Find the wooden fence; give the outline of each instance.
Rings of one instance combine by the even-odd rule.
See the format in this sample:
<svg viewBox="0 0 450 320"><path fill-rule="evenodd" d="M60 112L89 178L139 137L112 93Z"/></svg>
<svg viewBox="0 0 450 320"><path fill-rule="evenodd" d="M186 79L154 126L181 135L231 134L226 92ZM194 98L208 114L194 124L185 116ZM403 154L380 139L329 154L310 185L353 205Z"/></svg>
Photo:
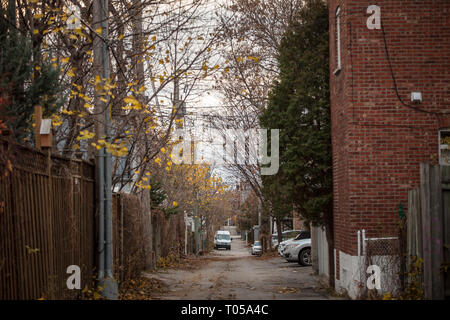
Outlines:
<svg viewBox="0 0 450 320"><path fill-rule="evenodd" d="M429 299L443 299L450 296L450 256L450 166L432 166L428 164L421 164L420 169L421 182L420 187L409 191L408 217L407 224L407 240L408 256L416 256L423 259L423 272L424 298Z"/></svg>
<svg viewBox="0 0 450 320"><path fill-rule="evenodd" d="M68 276L67 269L71 264L81 267L81 288L90 287L94 283L95 269L97 262L97 229L95 174L95 165L84 161L64 158L48 154L7 141L0 139L0 299L76 299L82 295L82 290L69 290L66 283ZM127 194L113 194L113 233L114 277L121 283L125 280L138 276L145 266L143 214L139 197ZM184 244L184 224L182 215L177 215L167 218L160 212L154 212L152 216L153 257L155 262L159 257L181 254ZM194 249L191 241L189 241L188 252ZM192 241L193 236L187 238Z"/></svg>
<svg viewBox="0 0 450 320"><path fill-rule="evenodd" d="M69 265L78 265L81 269L81 287L91 284L95 262L95 215L96 211L94 178L96 169L92 164L79 160L67 159L55 156L50 157L44 153L0 139L0 299L74 299L80 294L80 290L68 290L65 282L69 276L66 272Z"/></svg>
<svg viewBox="0 0 450 320"><path fill-rule="evenodd" d="M113 239L114 261L114 277L121 283L126 280L136 278L145 268L144 235L142 219L142 212L140 202L138 196L122 193L113 194Z"/></svg>

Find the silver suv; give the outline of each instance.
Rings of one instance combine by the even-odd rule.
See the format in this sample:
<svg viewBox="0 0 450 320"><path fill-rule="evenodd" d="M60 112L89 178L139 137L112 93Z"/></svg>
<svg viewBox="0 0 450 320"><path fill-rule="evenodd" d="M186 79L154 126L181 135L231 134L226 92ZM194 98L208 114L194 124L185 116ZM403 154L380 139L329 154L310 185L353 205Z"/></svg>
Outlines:
<svg viewBox="0 0 450 320"><path fill-rule="evenodd" d="M283 256L287 261L292 262L297 261L300 265L309 266L312 264L311 257L311 239L310 232L305 231L297 236L296 239L288 243L285 247L283 251Z"/></svg>

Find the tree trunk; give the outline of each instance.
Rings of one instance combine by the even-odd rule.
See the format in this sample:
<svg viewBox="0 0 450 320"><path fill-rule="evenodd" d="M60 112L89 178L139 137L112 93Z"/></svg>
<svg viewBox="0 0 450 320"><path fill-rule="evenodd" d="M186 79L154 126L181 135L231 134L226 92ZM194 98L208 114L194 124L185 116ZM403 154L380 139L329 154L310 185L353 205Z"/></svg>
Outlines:
<svg viewBox="0 0 450 320"><path fill-rule="evenodd" d="M278 244L279 246L282 241L282 228L281 223L277 217L276 221L277 225L277 232Z"/></svg>

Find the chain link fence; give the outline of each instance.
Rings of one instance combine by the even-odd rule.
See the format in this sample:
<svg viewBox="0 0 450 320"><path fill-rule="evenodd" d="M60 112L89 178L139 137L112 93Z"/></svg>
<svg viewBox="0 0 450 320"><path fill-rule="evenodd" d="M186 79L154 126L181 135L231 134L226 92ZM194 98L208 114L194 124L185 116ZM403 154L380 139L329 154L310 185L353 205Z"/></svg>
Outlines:
<svg viewBox="0 0 450 320"><path fill-rule="evenodd" d="M404 291L404 280L406 272L406 261L404 252L403 237L401 230L398 236L382 237L366 237L364 229L357 234L360 238L358 249L359 279L360 277L360 297L369 297L388 292L394 295ZM368 289L367 282L370 275L367 271L369 266L377 266L380 271L380 290L375 291Z"/></svg>

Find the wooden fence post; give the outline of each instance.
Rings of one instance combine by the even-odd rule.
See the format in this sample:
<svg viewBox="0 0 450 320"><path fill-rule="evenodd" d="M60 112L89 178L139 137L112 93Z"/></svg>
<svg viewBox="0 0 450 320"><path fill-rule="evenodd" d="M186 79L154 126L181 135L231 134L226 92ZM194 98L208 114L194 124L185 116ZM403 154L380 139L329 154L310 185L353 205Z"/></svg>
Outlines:
<svg viewBox="0 0 450 320"><path fill-rule="evenodd" d="M420 198L421 202L422 224L422 232L423 254L424 280L424 299L432 299L432 295L431 291L432 287L431 260L431 236L430 232L431 230L430 207L430 194L429 185L430 175L429 171L430 167L429 164L421 163L420 166Z"/></svg>
<svg viewBox="0 0 450 320"><path fill-rule="evenodd" d="M443 274L440 269L443 258L443 219L442 196L441 178L440 167L422 163L420 166L420 176L421 180L420 191L422 218L422 226L423 236L422 241L423 249L424 271L424 295L425 299L444 299L444 283Z"/></svg>
<svg viewBox="0 0 450 320"><path fill-rule="evenodd" d="M431 233L431 254L432 262L431 260L432 274L432 299L444 299L444 275L441 269L441 264L443 261L443 218L442 197L441 174L439 165L433 165L430 170L430 201Z"/></svg>
<svg viewBox="0 0 450 320"><path fill-rule="evenodd" d="M444 275L444 294L446 298L450 296L450 247L450 166L442 166L442 172L441 170L442 180L442 200L443 208L444 244L444 256L443 267L447 269Z"/></svg>

